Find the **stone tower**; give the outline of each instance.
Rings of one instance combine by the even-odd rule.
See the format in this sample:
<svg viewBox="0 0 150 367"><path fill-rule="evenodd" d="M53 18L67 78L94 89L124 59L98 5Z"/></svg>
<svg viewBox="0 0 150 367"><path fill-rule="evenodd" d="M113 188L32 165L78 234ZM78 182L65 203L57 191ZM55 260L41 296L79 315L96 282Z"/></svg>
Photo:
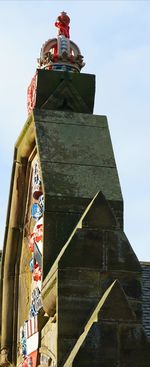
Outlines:
<svg viewBox="0 0 150 367"><path fill-rule="evenodd" d="M16 143L15 148L2 263L1 365L31 366L102 367L148 367L150 363L150 348L142 323L141 266L123 230L123 200L106 117L93 115L95 87L95 75L80 73L84 63L80 50L76 44L70 40L69 29L70 18L63 11L58 17L55 24L58 29L58 34L56 38L48 40L42 47L37 70L28 89L28 119Z"/></svg>

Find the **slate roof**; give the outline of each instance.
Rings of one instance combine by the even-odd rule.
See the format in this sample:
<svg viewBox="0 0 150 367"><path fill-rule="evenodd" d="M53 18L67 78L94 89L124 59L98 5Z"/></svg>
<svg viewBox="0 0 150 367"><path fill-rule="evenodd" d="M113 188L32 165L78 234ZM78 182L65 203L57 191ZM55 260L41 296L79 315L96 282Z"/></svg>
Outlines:
<svg viewBox="0 0 150 367"><path fill-rule="evenodd" d="M143 301L142 305L143 313L143 325L147 335L147 336L150 341L150 262L141 262L142 272L142 291Z"/></svg>

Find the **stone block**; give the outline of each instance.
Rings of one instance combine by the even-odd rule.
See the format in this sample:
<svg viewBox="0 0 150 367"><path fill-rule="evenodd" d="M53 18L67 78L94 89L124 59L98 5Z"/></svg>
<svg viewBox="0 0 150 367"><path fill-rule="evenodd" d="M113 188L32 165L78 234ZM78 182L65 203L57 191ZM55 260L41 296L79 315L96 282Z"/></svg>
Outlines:
<svg viewBox="0 0 150 367"><path fill-rule="evenodd" d="M79 366L86 367L100 367L98 366L104 367L117 366L118 358L117 334L117 326L114 324L109 322L107 323L102 323L94 323L89 332L84 342L75 358L73 362L73 367L81 367Z"/></svg>
<svg viewBox="0 0 150 367"><path fill-rule="evenodd" d="M143 329L142 326L137 324L138 325L129 325L120 325L119 331L120 335L120 363L122 367L127 367L125 366L132 367L149 367L150 359L150 345Z"/></svg>
<svg viewBox="0 0 150 367"><path fill-rule="evenodd" d="M136 255L135 255L134 251L129 242L126 236L122 230L118 230L116 231L110 231L106 233L105 245L106 249L106 263L107 269L112 271L115 270L119 270L135 272L141 272L141 266Z"/></svg>
<svg viewBox="0 0 150 367"><path fill-rule="evenodd" d="M61 298L61 296L68 297L73 297L81 299L83 297L89 298L93 298L94 297L99 298L100 294L100 275L98 271L89 269L78 268L69 267L71 268L64 269L60 269L59 268L57 282L58 280L58 291Z"/></svg>
<svg viewBox="0 0 150 367"><path fill-rule="evenodd" d="M113 167L105 167L90 165L89 166L72 164L44 162L41 161L41 164L46 195L48 194L53 196L57 195L59 196L91 198L92 199L98 191L102 191L108 200L119 200L121 195L120 188L117 175L116 174L116 169Z"/></svg>
<svg viewBox="0 0 150 367"><path fill-rule="evenodd" d="M59 101L61 98L63 90L65 90L64 97L67 97L67 85L68 87L68 92L72 90L72 88L76 91L75 95L79 96L81 100L83 100L87 104L89 113L93 112L94 103L95 87L95 76L91 74L77 73L70 73L61 71L57 72L53 71L49 72L48 70L40 70L39 68L38 73L37 86L36 99L36 103L35 108L41 108L44 103L45 107L43 108L49 108L50 110L57 109L56 107L57 105L59 110ZM82 103L80 109L77 108L75 101L74 100L73 110L77 112L82 112ZM54 97L49 107L46 106L45 103L50 96ZM59 89L63 82L63 87L59 95ZM60 109L65 111L65 104ZM88 83L88 89L86 86Z"/></svg>
<svg viewBox="0 0 150 367"><path fill-rule="evenodd" d="M80 268L99 269L97 270L103 269L103 234L101 231L97 230L91 230L84 228L80 229L78 229L72 238L69 244L59 262L59 268Z"/></svg>
<svg viewBox="0 0 150 367"><path fill-rule="evenodd" d="M66 121L62 121L62 123L55 123L54 119L50 122L38 122L36 126L36 130L38 139L39 149L40 156L42 161L54 163L63 163L83 165L94 165L101 166L112 167L116 168L115 162L110 141L110 137L108 132L107 123L107 118L105 127L101 127L101 116L98 118L97 116L97 125L93 129L92 118L91 116L91 124L82 125L80 122L80 115L76 122L77 116L73 124L67 119Z"/></svg>
<svg viewBox="0 0 150 367"><path fill-rule="evenodd" d="M44 247L43 254L44 252L43 261L43 277L45 278L54 262L58 255L61 249L64 245L71 234L79 219L80 215L77 213L67 213L53 212L49 212L45 211L44 216Z"/></svg>

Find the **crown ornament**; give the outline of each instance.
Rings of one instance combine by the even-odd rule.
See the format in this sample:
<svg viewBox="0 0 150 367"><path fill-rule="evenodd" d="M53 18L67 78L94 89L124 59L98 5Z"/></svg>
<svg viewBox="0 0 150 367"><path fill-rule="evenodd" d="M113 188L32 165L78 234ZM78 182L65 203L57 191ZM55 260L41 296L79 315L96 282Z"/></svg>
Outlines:
<svg viewBox="0 0 150 367"><path fill-rule="evenodd" d="M55 25L57 29L57 37L50 39L44 43L41 49L40 56L37 60L37 71L32 79L27 91L27 105L28 115L30 114L35 106L36 102L37 80L38 69L53 71L60 71L72 73L80 73L81 69L83 68L85 64L79 48L74 42L70 40L70 19L66 12L62 11L56 20Z"/></svg>
<svg viewBox="0 0 150 367"><path fill-rule="evenodd" d="M57 18L55 25L58 30L57 38L50 39L46 42L44 44L41 49L40 58L38 58L38 68L41 69L57 71L79 72L85 64L83 61L83 57L78 46L74 42L70 40L70 32L69 34L70 29L69 25L70 23L70 19L66 12L62 11Z"/></svg>

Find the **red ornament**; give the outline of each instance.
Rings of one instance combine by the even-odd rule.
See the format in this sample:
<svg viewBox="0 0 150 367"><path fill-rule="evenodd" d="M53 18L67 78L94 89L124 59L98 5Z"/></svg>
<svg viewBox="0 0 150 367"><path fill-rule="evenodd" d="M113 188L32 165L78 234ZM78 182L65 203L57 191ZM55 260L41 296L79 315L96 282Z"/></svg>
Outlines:
<svg viewBox="0 0 150 367"><path fill-rule="evenodd" d="M37 263L34 265L34 269L33 276L34 281L37 281L41 280L41 272L42 272L40 267Z"/></svg>
<svg viewBox="0 0 150 367"><path fill-rule="evenodd" d="M28 366L28 362L27 358L25 358L22 363L22 367L30 367Z"/></svg>
<svg viewBox="0 0 150 367"><path fill-rule="evenodd" d="M39 196L40 196L44 193L40 190L35 190L33 194L33 198L36 200L38 200Z"/></svg>
<svg viewBox="0 0 150 367"><path fill-rule="evenodd" d="M41 223L42 224L37 224L36 227L35 238L35 242L38 242L42 240L43 232L43 224Z"/></svg>
<svg viewBox="0 0 150 367"><path fill-rule="evenodd" d="M35 238L35 233L32 233L29 237L29 243L28 243L30 251L33 252L34 252L34 248Z"/></svg>
<svg viewBox="0 0 150 367"><path fill-rule="evenodd" d="M28 245L31 252L34 252L34 244L40 242L38 241L42 241L43 233L43 223L38 223L40 224L36 224L33 230L34 232L30 234L29 239Z"/></svg>
<svg viewBox="0 0 150 367"><path fill-rule="evenodd" d="M58 29L58 35L62 35L66 37L66 38L70 38L69 29L70 29L69 25L70 21L70 19L67 14L66 12L61 12L61 13L58 17L55 23L55 25Z"/></svg>
<svg viewBox="0 0 150 367"><path fill-rule="evenodd" d="M37 72L32 79L30 84L27 90L27 106L28 114L30 114L35 106L36 102L36 96L37 80Z"/></svg>

